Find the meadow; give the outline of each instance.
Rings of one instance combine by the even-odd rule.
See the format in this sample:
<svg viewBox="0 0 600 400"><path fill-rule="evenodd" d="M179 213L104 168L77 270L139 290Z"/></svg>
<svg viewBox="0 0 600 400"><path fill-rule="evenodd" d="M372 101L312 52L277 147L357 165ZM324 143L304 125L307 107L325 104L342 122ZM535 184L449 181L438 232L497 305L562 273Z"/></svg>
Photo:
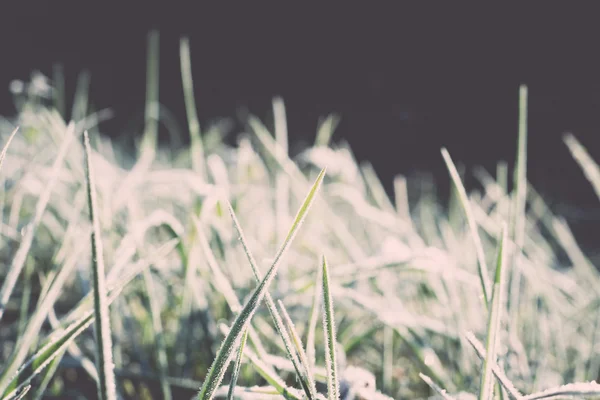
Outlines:
<svg viewBox="0 0 600 400"><path fill-rule="evenodd" d="M0 399L212 399L523 399L600 398L600 292L600 273L579 247L566 221L553 213L527 180L527 86L519 88L519 121L516 166L499 160L497 171L457 169L448 149L440 149L453 185L449 203L441 202L428 182L422 182L416 201L409 201L407 178L396 176L393 196L388 195L371 164L357 162L348 143L331 140L340 118L332 114L321 120L312 145L296 156L290 157L284 101L273 99L272 125L251 114L233 146L223 140L231 128L225 119L200 127L196 110L189 43L184 37L180 44L181 94L185 97L189 145L179 149L158 143L162 106L159 101L158 34L149 34L145 124L134 153L103 135L98 126L111 112L91 109L86 75L82 75L71 110L65 110L64 79L58 70L50 80L40 75L11 86L19 115L0 118L0 248ZM565 144L600 197L600 169L573 134L564 136ZM475 174L480 185L469 190L462 185L464 174Z"/></svg>

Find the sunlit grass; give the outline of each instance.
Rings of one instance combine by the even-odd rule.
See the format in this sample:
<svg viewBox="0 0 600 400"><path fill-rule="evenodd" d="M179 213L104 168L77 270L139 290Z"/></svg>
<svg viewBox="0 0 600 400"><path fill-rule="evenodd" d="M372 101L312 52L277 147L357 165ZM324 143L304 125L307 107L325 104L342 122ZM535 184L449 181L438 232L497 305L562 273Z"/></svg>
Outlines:
<svg viewBox="0 0 600 400"><path fill-rule="evenodd" d="M455 191L448 207L427 190L415 201L409 201L410 180L401 176L394 179L394 199L388 196L370 163L357 164L348 145L332 139L339 117L332 115L320 122L314 144L294 158L290 157L284 103L277 97L273 103L273 127L250 115L247 133L240 135L236 147L225 144L226 121L199 126L192 82L190 44L185 39L180 42L181 71L191 148L165 150L157 144L161 123L158 86L158 35L149 36L146 115L139 155L132 156L97 132L103 113L90 113L93 105L87 97L90 75L81 74L70 121L65 121L64 82L55 82L51 95L41 83L19 97L17 117L0 121L0 203L3 211L0 229L0 399L63 397L69 392L89 397L85 381L97 383L103 398L365 399L424 398L435 394L450 399L496 398L533 399L600 396L597 380L600 373L600 274L577 244L566 222L552 212L526 180L526 88L522 86L516 168L500 163L495 177L480 169L474 172L481 183L480 191L468 191L447 150L441 150ZM596 189L599 167L573 135L567 135L566 146ZM514 172L514 192L508 192L508 174ZM89 141L77 140L90 129Z"/></svg>

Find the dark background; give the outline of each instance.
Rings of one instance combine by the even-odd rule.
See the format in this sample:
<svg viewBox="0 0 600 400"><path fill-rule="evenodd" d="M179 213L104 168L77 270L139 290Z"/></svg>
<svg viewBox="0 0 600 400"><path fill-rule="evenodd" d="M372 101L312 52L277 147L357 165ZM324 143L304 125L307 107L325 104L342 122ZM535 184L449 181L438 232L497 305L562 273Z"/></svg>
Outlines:
<svg viewBox="0 0 600 400"><path fill-rule="evenodd" d="M372 5L366 7L317 4L302 7L268 4L191 7L184 9L178 4L160 8L143 3L127 8L119 3L50 3L23 2L19 7L0 5L0 115L9 115L15 112L8 85L15 78L27 80L35 68L50 76L53 63L62 62L66 74L68 99L72 100L77 74L85 69L91 72L91 98L96 108L111 107L116 117L103 125L103 132L116 137L144 110L146 35L151 28L160 30L160 101L175 114L182 127L186 127L179 61L179 37L189 35L197 100L201 124L220 116L234 116L241 106L264 119L270 115L272 96L280 95L285 99L291 142L313 142L318 118L334 111L343 117L333 140L347 139L359 160L370 160L389 190L395 173L432 172L444 197L450 184L439 150L446 145L454 159L468 166L481 165L493 172L498 159L513 163L516 150L518 86L522 83L529 85L529 178L553 205L570 204L583 212L579 214L561 207L580 238L593 246L600 215L598 201L561 139L565 131L573 132L595 158L600 161L598 134L600 126L600 65L598 58L600 31L593 9L557 8L536 3L511 9L452 8L441 3L416 7Z"/></svg>

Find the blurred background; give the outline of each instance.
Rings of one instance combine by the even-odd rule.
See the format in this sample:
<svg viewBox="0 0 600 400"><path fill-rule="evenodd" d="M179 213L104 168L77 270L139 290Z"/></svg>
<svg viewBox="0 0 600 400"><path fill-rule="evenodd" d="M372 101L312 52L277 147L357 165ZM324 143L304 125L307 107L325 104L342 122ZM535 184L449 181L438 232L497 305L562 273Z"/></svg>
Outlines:
<svg viewBox="0 0 600 400"><path fill-rule="evenodd" d="M570 8L566 10L520 5L519 9L463 9L437 4L433 7L338 6L322 3L313 7L266 5L207 6L190 8L139 6L102 3L101 7L78 3L22 2L18 6L3 4L0 8L0 116L14 115L15 109L9 86L12 79L28 80L35 69L51 77L53 65L63 64L68 102L72 100L79 72L91 72L90 97L95 109L112 108L115 117L104 123L100 130L112 136L140 133L144 107L147 33L154 28L160 32L160 100L187 132L179 62L179 38L190 37L194 81L201 124L249 111L264 120L270 119L272 98L279 94L285 101L292 150L313 142L319 117L335 112L342 118L333 140L347 140L359 161L370 160L387 189L391 192L393 176L400 173L415 177L418 172L432 174L442 201L447 195L450 182L439 151L445 145L454 159L471 171L478 164L494 175L497 161L514 162L516 150L518 86L523 83L529 85L529 179L553 207L566 218L584 245L593 246L600 219L600 203L561 139L565 132L573 132L596 160L600 162L600 60L597 56L600 29L591 10ZM467 174L467 187L477 187L471 173Z"/></svg>

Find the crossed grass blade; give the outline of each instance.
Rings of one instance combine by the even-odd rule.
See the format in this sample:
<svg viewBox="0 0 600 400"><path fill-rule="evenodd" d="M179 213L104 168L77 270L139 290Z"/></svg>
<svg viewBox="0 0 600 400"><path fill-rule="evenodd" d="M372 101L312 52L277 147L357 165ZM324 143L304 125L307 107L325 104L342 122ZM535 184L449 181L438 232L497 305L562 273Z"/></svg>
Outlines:
<svg viewBox="0 0 600 400"><path fill-rule="evenodd" d="M299 359L304 369L304 379L308 382L309 388L309 393L307 393L309 399L317 399L316 385L314 381L310 364L299 335L289 315L286 310L282 301L278 299L278 304L284 319L289 335L292 339L295 348L299 356Z"/></svg>
<svg viewBox="0 0 600 400"><path fill-rule="evenodd" d="M294 350L290 336L286 330L281 316L278 312L274 302L270 294L266 292L265 299L266 303L275 325L277 331L283 342L289 358L290 358L302 387L309 399L314 398L312 389L315 384L311 385L310 377L302 371L307 371L311 368L307 364L301 365L301 361ZM252 269L256 281L260 284L261 275L255 260L249 248L240 224L230 203L226 202L236 230Z"/></svg>
<svg viewBox="0 0 600 400"><path fill-rule="evenodd" d="M240 338L256 310L262 301L268 289L268 287L275 275L281 259L290 246L293 239L297 233L305 218L325 175L326 169L324 168L320 173L308 194L301 207L284 242L279 250L271 267L242 310L234 322L227 336L223 341L221 346L209 370L203 385L197 397L199 400L212 399L222 380L235 344Z"/></svg>

